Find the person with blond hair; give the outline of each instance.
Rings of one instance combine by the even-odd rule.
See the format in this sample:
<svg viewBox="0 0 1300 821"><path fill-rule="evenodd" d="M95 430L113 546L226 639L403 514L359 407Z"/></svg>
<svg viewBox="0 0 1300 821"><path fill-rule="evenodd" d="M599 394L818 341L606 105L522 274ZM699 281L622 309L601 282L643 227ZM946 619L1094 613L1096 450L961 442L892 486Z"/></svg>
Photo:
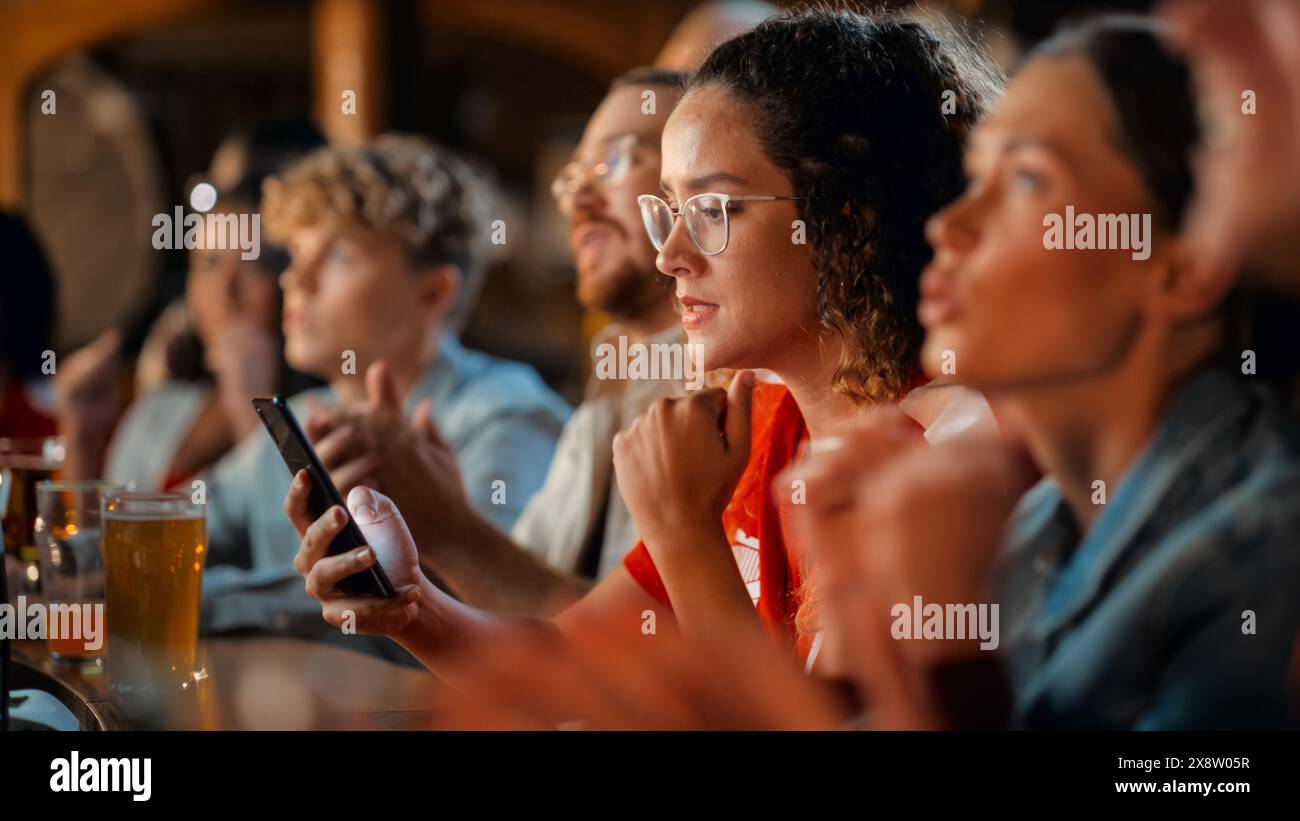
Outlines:
<svg viewBox="0 0 1300 821"><path fill-rule="evenodd" d="M267 235L286 246L291 260L283 274L285 358L294 367L329 383L290 398L290 407L305 420L313 409L368 402L366 381L387 386L376 408L420 428L435 425L460 464L460 477L467 500L490 522L507 529L543 480L570 407L547 388L533 368L464 348L454 335L471 308L483 271L482 256L486 233L484 189L462 160L420 138L388 135L358 147L329 146L266 182L263 212ZM206 473L210 548L201 623L208 630L257 627L297 633L295 614L310 614L309 627L320 626L291 565L296 537L280 506L291 479L272 441L258 432ZM361 447L363 432L346 425L331 429L314 444L326 465L340 464ZM384 457L378 453L331 475L343 494L366 478Z"/></svg>

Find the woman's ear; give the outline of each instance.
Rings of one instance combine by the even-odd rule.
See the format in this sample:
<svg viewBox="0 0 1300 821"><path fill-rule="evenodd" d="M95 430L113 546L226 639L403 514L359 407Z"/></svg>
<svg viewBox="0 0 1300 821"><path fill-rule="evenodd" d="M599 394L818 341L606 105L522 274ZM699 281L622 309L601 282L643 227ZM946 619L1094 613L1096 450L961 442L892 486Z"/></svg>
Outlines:
<svg viewBox="0 0 1300 821"><path fill-rule="evenodd" d="M463 278L458 266L450 264L443 264L428 267L415 273L418 280L417 294L420 302L421 309L441 322L445 322L456 302L462 286Z"/></svg>
<svg viewBox="0 0 1300 821"><path fill-rule="evenodd" d="M1186 237L1182 235L1166 238L1165 270L1151 297L1152 312L1175 324L1199 320L1213 314L1226 299L1239 279L1239 271L1210 263L1203 255L1198 255Z"/></svg>

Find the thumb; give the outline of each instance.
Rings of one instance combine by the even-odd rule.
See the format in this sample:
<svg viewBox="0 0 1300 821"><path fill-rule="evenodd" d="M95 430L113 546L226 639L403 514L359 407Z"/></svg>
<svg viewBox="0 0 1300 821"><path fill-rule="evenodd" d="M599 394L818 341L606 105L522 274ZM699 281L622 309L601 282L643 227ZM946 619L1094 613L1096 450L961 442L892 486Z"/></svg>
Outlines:
<svg viewBox="0 0 1300 821"><path fill-rule="evenodd" d="M115 358L119 352L122 342L122 335L118 327L112 327L102 333L91 342L87 344L83 350L90 354L86 359L92 361L99 366Z"/></svg>
<svg viewBox="0 0 1300 821"><path fill-rule="evenodd" d="M402 403L390 368L383 360L377 360L370 365L366 373L366 384L369 403L371 411L389 411L400 415L402 411Z"/></svg>
<svg viewBox="0 0 1300 821"><path fill-rule="evenodd" d="M418 404L412 416L411 423L412 431L429 439L437 444L445 447L446 443L433 419L433 405L431 400L425 399Z"/></svg>
<svg viewBox="0 0 1300 821"><path fill-rule="evenodd" d="M79 386L95 382L97 376L101 381L115 372L123 336L117 328L112 327L67 357L68 367L59 369L56 376L56 382Z"/></svg>
<svg viewBox="0 0 1300 821"><path fill-rule="evenodd" d="M102 333L92 344L98 349L106 353L116 353L120 347L122 340L122 335L120 330L116 327L111 327Z"/></svg>
<svg viewBox="0 0 1300 821"><path fill-rule="evenodd" d="M413 555L415 551L414 541L400 512L390 498L374 490L360 485L353 488L348 494L347 505L367 544L373 548L380 565L391 574L401 577L405 575L401 571L404 556ZM395 577L394 584L398 583Z"/></svg>
<svg viewBox="0 0 1300 821"><path fill-rule="evenodd" d="M727 391L727 406L724 430L729 450L740 448L748 449L750 438L752 400L755 377L753 371L745 370L735 374Z"/></svg>

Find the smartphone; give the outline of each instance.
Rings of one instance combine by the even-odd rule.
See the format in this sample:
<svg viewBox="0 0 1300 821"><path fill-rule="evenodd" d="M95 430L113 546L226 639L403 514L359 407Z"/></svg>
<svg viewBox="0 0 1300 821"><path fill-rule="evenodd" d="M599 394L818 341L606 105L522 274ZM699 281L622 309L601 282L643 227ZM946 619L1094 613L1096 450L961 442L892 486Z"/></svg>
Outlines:
<svg viewBox="0 0 1300 821"><path fill-rule="evenodd" d="M304 468L308 471L311 482L308 509L313 518L319 518L333 505L341 506L348 518L345 528L334 538L327 551L327 555L337 555L365 545L366 541L352 518L342 498L282 395L278 394L270 398L253 398L252 405L276 445L292 476ZM394 587L377 561L371 567L343 579L336 586L343 591L355 594L391 597L395 595Z"/></svg>

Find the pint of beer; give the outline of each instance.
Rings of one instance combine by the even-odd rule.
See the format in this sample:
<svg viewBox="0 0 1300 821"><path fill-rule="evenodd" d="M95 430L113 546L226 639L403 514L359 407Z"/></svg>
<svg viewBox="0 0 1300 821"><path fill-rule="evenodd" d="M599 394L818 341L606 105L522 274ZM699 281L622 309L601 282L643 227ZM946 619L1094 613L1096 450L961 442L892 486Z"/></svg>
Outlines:
<svg viewBox="0 0 1300 821"><path fill-rule="evenodd" d="M123 692L145 689L166 689L188 685L194 678L202 569L206 550L206 524L202 506L179 494L116 493L104 498L102 518L102 549L105 572L109 670L114 689Z"/></svg>

